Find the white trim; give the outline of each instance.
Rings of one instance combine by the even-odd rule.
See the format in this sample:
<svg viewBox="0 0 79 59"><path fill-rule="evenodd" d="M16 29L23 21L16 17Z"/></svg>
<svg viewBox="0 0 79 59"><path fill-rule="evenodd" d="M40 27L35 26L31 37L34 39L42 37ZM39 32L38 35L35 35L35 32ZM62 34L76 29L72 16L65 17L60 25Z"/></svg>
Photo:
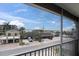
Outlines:
<svg viewBox="0 0 79 59"><path fill-rule="evenodd" d="M2 36L0 39L0 40L4 40L13 39L20 39L20 36L13 36L15 37L11 36Z"/></svg>

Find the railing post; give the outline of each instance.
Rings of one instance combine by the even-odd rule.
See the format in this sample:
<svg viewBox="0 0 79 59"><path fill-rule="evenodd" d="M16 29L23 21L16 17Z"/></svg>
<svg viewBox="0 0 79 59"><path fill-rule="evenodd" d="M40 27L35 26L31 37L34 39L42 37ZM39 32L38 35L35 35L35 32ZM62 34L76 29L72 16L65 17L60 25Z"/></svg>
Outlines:
<svg viewBox="0 0 79 59"><path fill-rule="evenodd" d="M48 50L48 57L50 53L49 52L49 47Z"/></svg>
<svg viewBox="0 0 79 59"><path fill-rule="evenodd" d="M34 51L34 56L36 56L36 51Z"/></svg>
<svg viewBox="0 0 79 59"><path fill-rule="evenodd" d="M54 45L53 47L53 57L54 55Z"/></svg>
<svg viewBox="0 0 79 59"><path fill-rule="evenodd" d="M44 53L42 48L42 55L43 57L43 53Z"/></svg>
<svg viewBox="0 0 79 59"><path fill-rule="evenodd" d="M52 55L52 46L51 48L51 57Z"/></svg>
<svg viewBox="0 0 79 59"><path fill-rule="evenodd" d="M32 55L31 51L30 53L29 53L31 57Z"/></svg>
<svg viewBox="0 0 79 59"><path fill-rule="evenodd" d="M38 56L40 56L40 49L38 52Z"/></svg>
<svg viewBox="0 0 79 59"><path fill-rule="evenodd" d="M26 52L24 55L26 56Z"/></svg>
<svg viewBox="0 0 79 59"><path fill-rule="evenodd" d="M45 48L45 56L47 56L47 48Z"/></svg>

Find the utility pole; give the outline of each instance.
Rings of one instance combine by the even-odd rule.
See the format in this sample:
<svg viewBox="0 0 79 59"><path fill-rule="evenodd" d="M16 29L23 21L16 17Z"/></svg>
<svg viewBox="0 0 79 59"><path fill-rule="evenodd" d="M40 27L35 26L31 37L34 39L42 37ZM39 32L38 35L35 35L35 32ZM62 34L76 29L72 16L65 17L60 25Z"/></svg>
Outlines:
<svg viewBox="0 0 79 59"><path fill-rule="evenodd" d="M44 23L43 25L43 33L44 31Z"/></svg>

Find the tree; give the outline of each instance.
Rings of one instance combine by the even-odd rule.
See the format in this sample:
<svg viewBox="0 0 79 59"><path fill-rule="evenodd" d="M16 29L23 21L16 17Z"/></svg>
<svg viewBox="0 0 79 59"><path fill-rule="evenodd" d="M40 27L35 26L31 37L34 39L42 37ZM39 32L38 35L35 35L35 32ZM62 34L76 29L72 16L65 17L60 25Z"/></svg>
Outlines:
<svg viewBox="0 0 79 59"><path fill-rule="evenodd" d="M24 37L25 31L24 32L25 28L23 27L22 27L19 29L20 33L20 42L19 40L20 45L22 45L22 41Z"/></svg>
<svg viewBox="0 0 79 59"><path fill-rule="evenodd" d="M11 25L10 27L9 22L7 22L2 25L4 25L3 29L4 35L6 31L11 29Z"/></svg>
<svg viewBox="0 0 79 59"><path fill-rule="evenodd" d="M60 32L58 31L57 30L55 34L57 35L55 35L56 37L59 36Z"/></svg>

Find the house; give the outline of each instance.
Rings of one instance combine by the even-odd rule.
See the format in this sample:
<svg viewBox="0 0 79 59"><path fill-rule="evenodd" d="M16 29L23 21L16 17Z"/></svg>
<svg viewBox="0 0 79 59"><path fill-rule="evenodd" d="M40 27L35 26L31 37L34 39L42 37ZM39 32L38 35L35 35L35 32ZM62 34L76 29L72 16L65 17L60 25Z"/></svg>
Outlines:
<svg viewBox="0 0 79 59"><path fill-rule="evenodd" d="M7 29L5 26L6 25L0 25L0 44L13 43L19 42L20 36L19 29L18 31L17 26L13 25L8 25ZM5 28L5 29L4 30L4 28Z"/></svg>
<svg viewBox="0 0 79 59"><path fill-rule="evenodd" d="M1 36L0 37L0 43L3 44L10 43L14 43L19 42L20 36L19 31L17 30L9 30L7 31L6 31L5 35Z"/></svg>

